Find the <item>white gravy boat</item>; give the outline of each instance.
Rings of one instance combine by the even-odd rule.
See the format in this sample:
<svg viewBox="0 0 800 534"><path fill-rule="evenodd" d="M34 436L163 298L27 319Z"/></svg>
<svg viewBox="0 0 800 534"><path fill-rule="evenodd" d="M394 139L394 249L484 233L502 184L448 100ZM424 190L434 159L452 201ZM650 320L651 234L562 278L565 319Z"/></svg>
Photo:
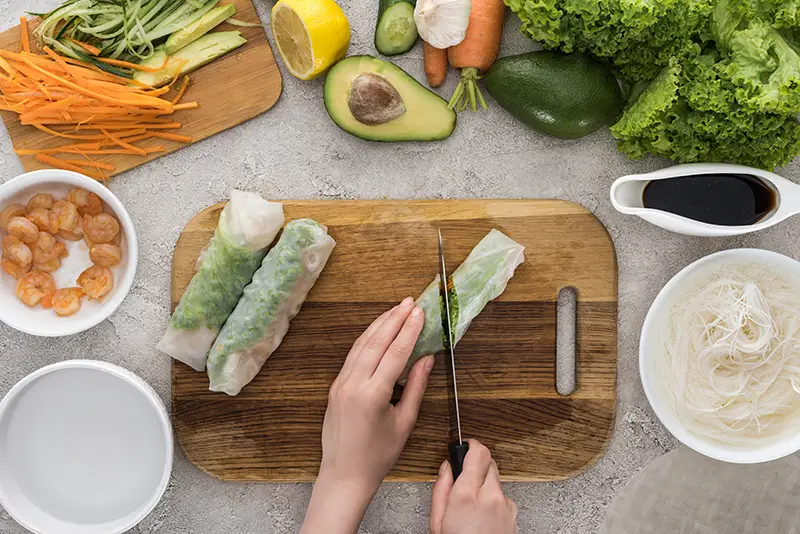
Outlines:
<svg viewBox="0 0 800 534"><path fill-rule="evenodd" d="M776 174L763 170L740 165L720 164L684 164L670 167L646 174L624 176L616 180L611 187L610 194L612 204L617 211L625 214L638 216L653 224L670 231L691 236L714 237L739 235L761 230L774 225L800 212L800 186ZM648 183L655 180L705 174L741 174L757 177L776 192L776 207L754 224L739 226L727 226L705 223L664 211L643 207L643 192Z"/></svg>

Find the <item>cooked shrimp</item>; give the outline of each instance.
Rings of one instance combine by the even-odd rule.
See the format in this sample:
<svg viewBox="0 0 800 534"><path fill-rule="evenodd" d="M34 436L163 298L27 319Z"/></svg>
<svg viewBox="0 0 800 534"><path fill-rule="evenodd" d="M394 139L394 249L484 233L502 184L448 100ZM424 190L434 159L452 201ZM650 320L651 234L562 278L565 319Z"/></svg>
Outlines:
<svg viewBox="0 0 800 534"><path fill-rule="evenodd" d="M102 202L99 196L84 189L80 188L76 188L71 190L66 200L74 204L77 208L81 215L98 215L103 212L103 207Z"/></svg>
<svg viewBox="0 0 800 534"><path fill-rule="evenodd" d="M35 208L27 212L26 218L32 222L37 226L40 231L49 231L50 227L50 210L45 208Z"/></svg>
<svg viewBox="0 0 800 534"><path fill-rule="evenodd" d="M102 213L96 216L84 216L84 232L94 244L107 243L113 242L121 230L119 223L114 216L106 213Z"/></svg>
<svg viewBox="0 0 800 534"><path fill-rule="evenodd" d="M23 217L19 216L11 219L7 227L8 234L18 238L18 239L27 244L32 244L38 239L39 229L34 223Z"/></svg>
<svg viewBox="0 0 800 534"><path fill-rule="evenodd" d="M62 229L58 231L58 235L64 239L70 241L77 241L81 240L84 236L84 226L83 219L80 217L78 217L76 226L70 231Z"/></svg>
<svg viewBox="0 0 800 534"><path fill-rule="evenodd" d="M39 304L46 308L52 307L52 298L56 290L56 286L52 277L46 273L37 271L33 271L19 278L16 289L16 294L21 301L27 305L33 307Z"/></svg>
<svg viewBox="0 0 800 534"><path fill-rule="evenodd" d="M38 193L33 196L30 200L27 205L27 211L31 211L38 208L48 209L47 210L51 209L53 205L54 199L52 194L44 193Z"/></svg>
<svg viewBox="0 0 800 534"><path fill-rule="evenodd" d="M33 261L42 264L52 262L68 255L67 250L63 243L57 241L54 236L46 232L40 232L37 242L31 246Z"/></svg>
<svg viewBox="0 0 800 534"><path fill-rule="evenodd" d="M20 204L12 204L3 209L0 213L0 231L5 231L7 228L12 218L25 216L26 210L24 206Z"/></svg>
<svg viewBox="0 0 800 534"><path fill-rule="evenodd" d="M81 273L78 278L77 282L84 292L91 299L101 299L110 293L113 288L113 274L108 268L99 266L92 266Z"/></svg>
<svg viewBox="0 0 800 534"><path fill-rule="evenodd" d="M31 263L26 266L21 266L15 262L3 256L2 261L2 266L3 270L14 278L18 279L22 276L27 273L31 270Z"/></svg>
<svg viewBox="0 0 800 534"><path fill-rule="evenodd" d="M50 213L50 233L55 234L61 230L72 231L76 226L80 217L76 206L70 202L63 200L59 200L54 203Z"/></svg>
<svg viewBox="0 0 800 534"><path fill-rule="evenodd" d="M84 295L83 289L76 287L70 288L63 288L56 291L52 298L52 306L57 315L63 317L72 315L78 312L81 307L81 300Z"/></svg>
<svg viewBox="0 0 800 534"><path fill-rule="evenodd" d="M91 261L96 265L103 267L111 267L120 263L122 254L119 246L112 244L104 243L95 245L90 249L89 256Z"/></svg>
<svg viewBox="0 0 800 534"><path fill-rule="evenodd" d="M28 245L24 243L14 236L8 235L2 239L2 251L3 257L16 263L22 267L26 267L30 265L32 261L32 253Z"/></svg>
<svg viewBox="0 0 800 534"><path fill-rule="evenodd" d="M33 262L33 266L36 270L47 273L51 273L56 271L61 268L62 263L60 258L56 258L47 262Z"/></svg>

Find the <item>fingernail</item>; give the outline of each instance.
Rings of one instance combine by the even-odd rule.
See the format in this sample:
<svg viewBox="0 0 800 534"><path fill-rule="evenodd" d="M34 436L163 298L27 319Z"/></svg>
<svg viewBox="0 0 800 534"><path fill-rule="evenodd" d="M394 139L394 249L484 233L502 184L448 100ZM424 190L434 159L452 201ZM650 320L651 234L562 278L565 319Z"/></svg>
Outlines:
<svg viewBox="0 0 800 534"><path fill-rule="evenodd" d="M410 297L406 297L401 303L400 306L403 308L407 308L413 305L414 300Z"/></svg>
<svg viewBox="0 0 800 534"><path fill-rule="evenodd" d="M439 474L439 475L443 475L446 471L447 465L448 465L448 461L446 460L440 465Z"/></svg>
<svg viewBox="0 0 800 534"><path fill-rule="evenodd" d="M415 307L411 314L412 318L417 319L418 319L422 316L423 312L422 308L416 307Z"/></svg>
<svg viewBox="0 0 800 534"><path fill-rule="evenodd" d="M424 364L426 372L430 372L431 371L434 365L435 357L432 355L428 355L430 356L426 356L426 360Z"/></svg>

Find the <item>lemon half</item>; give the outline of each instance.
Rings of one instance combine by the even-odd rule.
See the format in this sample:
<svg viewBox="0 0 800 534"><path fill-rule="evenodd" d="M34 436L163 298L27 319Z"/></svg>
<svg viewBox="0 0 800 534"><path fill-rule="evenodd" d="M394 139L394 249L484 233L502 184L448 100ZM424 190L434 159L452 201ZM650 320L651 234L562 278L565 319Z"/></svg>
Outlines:
<svg viewBox="0 0 800 534"><path fill-rule="evenodd" d="M350 27L349 22L339 5L332 0L280 0L273 8L271 14L272 31L279 52L289 72L299 79L308 80L319 76L345 55L350 42Z"/></svg>

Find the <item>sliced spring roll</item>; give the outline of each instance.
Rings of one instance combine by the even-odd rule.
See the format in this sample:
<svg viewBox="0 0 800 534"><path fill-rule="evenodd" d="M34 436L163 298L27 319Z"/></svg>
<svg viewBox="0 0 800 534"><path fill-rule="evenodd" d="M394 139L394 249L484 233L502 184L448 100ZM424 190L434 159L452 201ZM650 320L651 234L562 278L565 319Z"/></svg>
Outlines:
<svg viewBox="0 0 800 534"><path fill-rule="evenodd" d="M205 369L208 352L223 325L241 297L245 287L250 281L284 222L282 204L265 201L257 194L233 190L229 201L222 212L214 235L198 260L196 272L171 318L164 336L157 345L158 349L198 371Z"/></svg>
<svg viewBox="0 0 800 534"><path fill-rule="evenodd" d="M225 324L209 354L208 369L211 390L234 396L257 375L267 360L280 344L288 330L290 322L298 313L309 292L326 265L336 242L328 235L326 227L310 219L298 219L287 224L279 241L266 257L250 283L245 289L244 294Z"/></svg>
<svg viewBox="0 0 800 534"><path fill-rule="evenodd" d="M454 347L462 339L473 319L478 316L487 304L502 294L517 268L524 260L524 247L494 228L480 242L471 252L467 258L449 278L448 290L453 342ZM425 324L399 383L404 384L408 373L415 362L424 355L435 353L446 349L443 322L445 314L444 307L440 294L440 276L437 276L415 303L425 311Z"/></svg>

